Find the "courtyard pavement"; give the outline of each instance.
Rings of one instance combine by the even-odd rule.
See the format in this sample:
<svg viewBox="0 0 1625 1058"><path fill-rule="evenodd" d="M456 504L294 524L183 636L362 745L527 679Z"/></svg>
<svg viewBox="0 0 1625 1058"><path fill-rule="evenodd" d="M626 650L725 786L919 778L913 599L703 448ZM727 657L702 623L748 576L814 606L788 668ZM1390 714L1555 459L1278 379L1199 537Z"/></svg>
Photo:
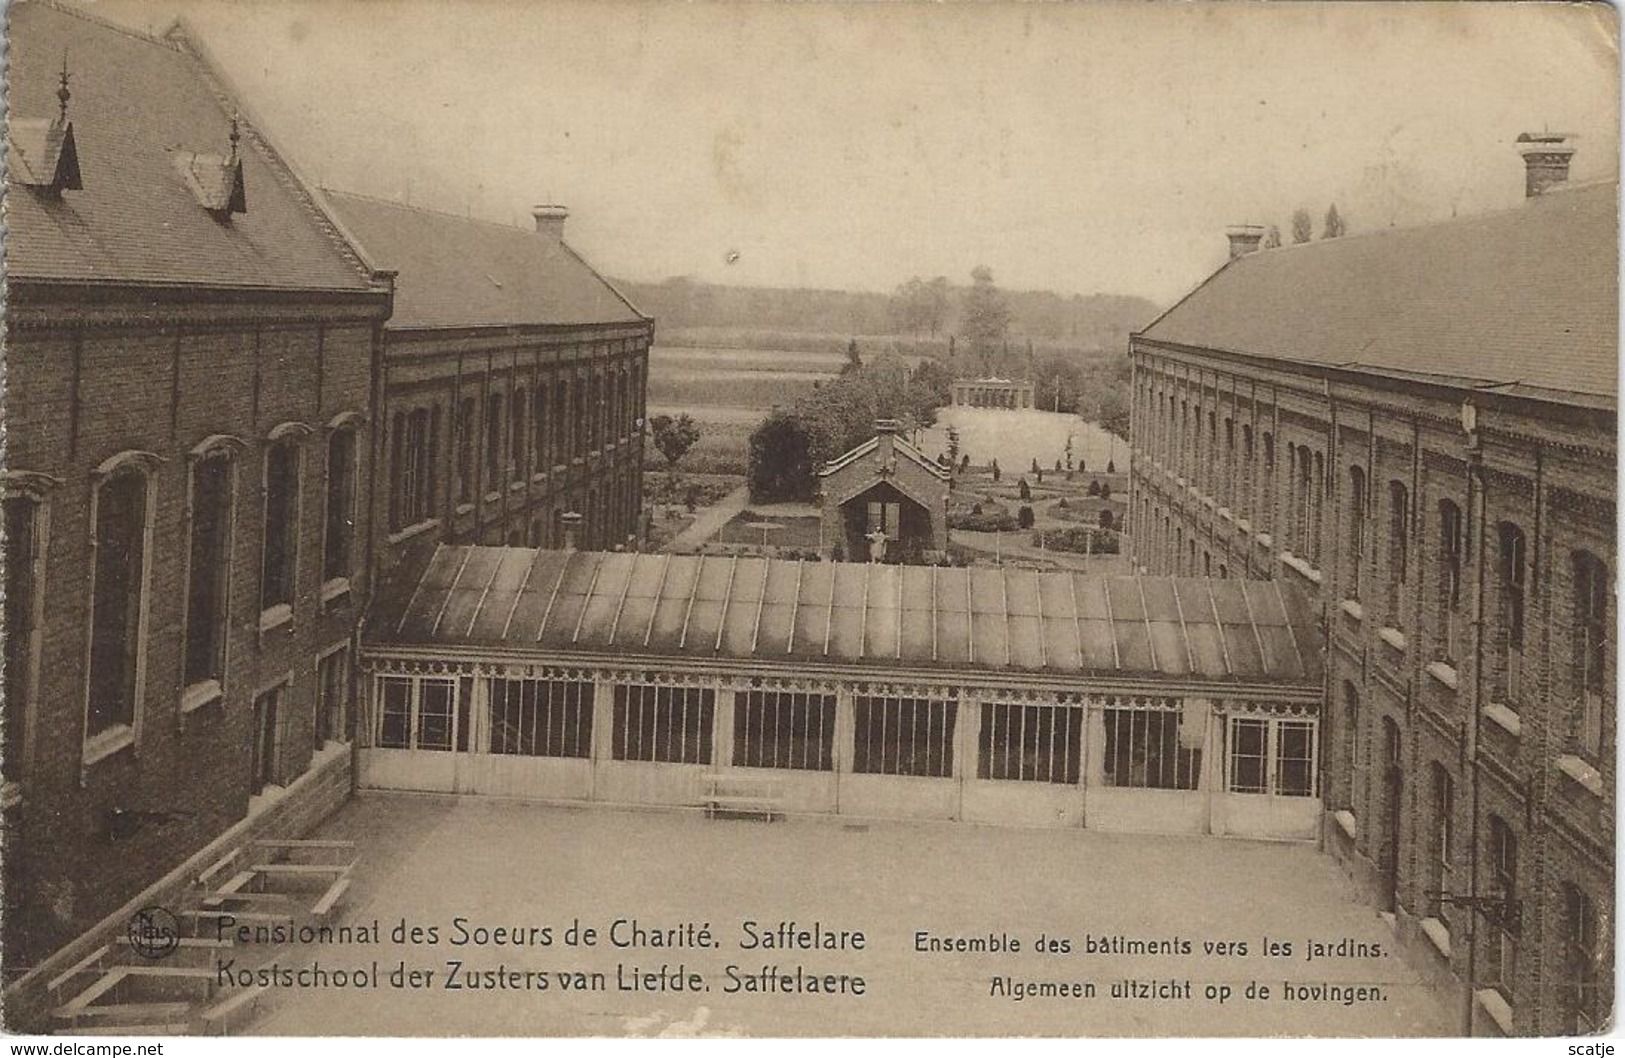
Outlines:
<svg viewBox="0 0 1625 1058"><path fill-rule="evenodd" d="M1452 1033L1452 1005L1392 955L1392 936L1372 909L1353 902L1336 866L1310 846L1223 839L810 819L783 821L707 820L691 813L560 807L489 799L364 792L343 808L317 835L357 840L361 862L336 924L378 931L341 942L239 946L233 972L264 963L331 974L274 988L246 1032L266 1035L807 1036L893 1035L1182 1036L1235 1035L1420 1036ZM846 947L743 947L788 922L786 938ZM412 989L389 980L399 965L435 974ZM1342 956L1306 959L1311 941L1341 946ZM809 994L809 976L846 994ZM1309 989L1308 998L1284 998L1285 984ZM466 985L498 986L446 990L448 971ZM565 989L603 974L599 990ZM393 936L397 924L437 932ZM929 950L963 943L1002 950ZM1292 955L1267 955L1265 945L1291 945ZM362 986L332 974L363 970ZM509 936L477 935L481 928L505 927ZM598 930L591 946L572 926Z"/></svg>

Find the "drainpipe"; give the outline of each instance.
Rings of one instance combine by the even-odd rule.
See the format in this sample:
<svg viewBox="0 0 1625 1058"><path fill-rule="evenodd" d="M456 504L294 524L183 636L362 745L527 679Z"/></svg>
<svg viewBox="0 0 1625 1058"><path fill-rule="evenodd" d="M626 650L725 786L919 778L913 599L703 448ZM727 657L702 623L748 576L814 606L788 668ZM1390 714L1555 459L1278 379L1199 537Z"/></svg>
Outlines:
<svg viewBox="0 0 1625 1058"><path fill-rule="evenodd" d="M1462 407L1462 424L1467 433L1468 483L1476 532L1473 616L1473 680L1469 714L1466 720L1466 745L1471 809L1468 842L1469 864L1468 887L1468 935L1463 1023L1464 1036L1472 1037L1474 1033L1476 958L1480 909L1477 905L1481 798L1479 728L1484 679L1486 525L1487 501L1482 449L1478 432L1476 407L1469 400Z"/></svg>

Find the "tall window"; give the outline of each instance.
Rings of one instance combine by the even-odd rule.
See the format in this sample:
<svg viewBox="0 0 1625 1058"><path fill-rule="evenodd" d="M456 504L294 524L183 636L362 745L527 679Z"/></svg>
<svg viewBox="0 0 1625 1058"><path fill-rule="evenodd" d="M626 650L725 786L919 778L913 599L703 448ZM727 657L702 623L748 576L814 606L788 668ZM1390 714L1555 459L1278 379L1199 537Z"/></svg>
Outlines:
<svg viewBox="0 0 1625 1058"><path fill-rule="evenodd" d="M474 397L463 398L459 404L456 419L457 503L470 504L474 502L478 486L475 459L477 402Z"/></svg>
<svg viewBox="0 0 1625 1058"><path fill-rule="evenodd" d="M859 695L855 700L855 740L854 773L940 777L952 777L956 702L921 698Z"/></svg>
<svg viewBox="0 0 1625 1058"><path fill-rule="evenodd" d="M349 738L351 689L348 646L344 646L329 652L318 659L318 690L314 731L314 746L319 750L329 741L343 741Z"/></svg>
<svg viewBox="0 0 1625 1058"><path fill-rule="evenodd" d="M1311 548L1313 513L1313 470L1311 454L1308 446L1296 446L1296 542L1294 550L1304 560L1313 563Z"/></svg>
<svg viewBox="0 0 1625 1058"><path fill-rule="evenodd" d="M7 781L21 781L25 726L31 718L28 704L32 697L35 640L38 633L36 621L40 551L40 503L30 496L11 496L4 499L5 619L4 654L4 692L5 696L4 745L0 766Z"/></svg>
<svg viewBox="0 0 1625 1058"><path fill-rule="evenodd" d="M1453 830L1453 778L1444 765L1434 762L1430 769L1430 817L1427 822L1428 829L1427 860L1425 865L1427 884L1426 901L1430 916L1439 919L1448 926L1450 906L1442 897L1449 892Z"/></svg>
<svg viewBox="0 0 1625 1058"><path fill-rule="evenodd" d="M487 396L485 425L486 433L486 483L489 492L498 489L503 478L504 460L506 453L502 423L503 399L500 394L492 393Z"/></svg>
<svg viewBox="0 0 1625 1058"><path fill-rule="evenodd" d="M1387 594L1386 605L1388 619L1395 626L1401 626L1402 589L1408 575L1409 514L1408 493L1405 485L1397 480L1390 480L1388 487L1388 575L1386 583Z"/></svg>
<svg viewBox="0 0 1625 1058"><path fill-rule="evenodd" d="M1515 988L1517 944L1519 925L1517 894L1517 835L1503 817L1493 814L1489 817L1488 866L1488 895L1505 902L1489 916L1490 934L1486 948L1485 982L1498 989L1507 1000L1512 1000Z"/></svg>
<svg viewBox="0 0 1625 1058"><path fill-rule="evenodd" d="M532 392L531 432L531 455L533 472L546 472L550 465L547 455L547 413L548 401L547 388L542 385L536 385Z"/></svg>
<svg viewBox="0 0 1625 1058"><path fill-rule="evenodd" d="M739 708L735 721L734 763L738 766L826 771L832 770L836 704L833 694L752 690L738 696Z"/></svg>
<svg viewBox="0 0 1625 1058"><path fill-rule="evenodd" d="M1445 656L1453 660L1457 658L1456 644L1461 596L1464 544L1463 521L1460 508L1451 500L1442 500L1439 505L1439 577L1438 586L1442 648Z"/></svg>
<svg viewBox="0 0 1625 1058"><path fill-rule="evenodd" d="M277 781L281 700L284 687L277 686L259 695L253 704L253 739L251 751L251 792L257 794Z"/></svg>
<svg viewBox="0 0 1625 1058"><path fill-rule="evenodd" d="M1581 551L1573 555L1572 571L1574 590L1572 628L1574 648L1573 686L1578 699L1579 723L1577 749L1580 754L1595 763L1601 761L1605 742L1608 687L1606 678L1607 638L1610 630L1608 597L1611 587L1606 565L1592 553Z"/></svg>
<svg viewBox="0 0 1625 1058"><path fill-rule="evenodd" d="M1253 464L1254 458L1254 439L1251 424L1243 424L1241 430L1241 456L1239 482L1239 496L1238 503L1244 516L1250 519L1254 517L1252 509L1254 494L1255 469Z"/></svg>
<svg viewBox="0 0 1625 1058"><path fill-rule="evenodd" d="M1276 459L1274 439L1272 433L1264 432L1262 436L1263 460L1263 494L1259 506L1258 517L1264 531L1274 532L1273 511L1276 500L1275 493L1275 463ZM1276 541L1276 546L1280 546L1280 541Z"/></svg>
<svg viewBox="0 0 1625 1058"><path fill-rule="evenodd" d="M185 681L187 687L224 679L227 628L232 492L232 465L226 452L214 451L194 462L191 473L191 512L187 594L186 598Z"/></svg>
<svg viewBox="0 0 1625 1058"><path fill-rule="evenodd" d="M1324 502L1326 491L1325 464L1324 455L1315 451L1312 458L1313 464L1313 474L1311 486L1310 509L1312 513L1307 551L1311 562L1318 568L1321 564L1323 540Z"/></svg>
<svg viewBox="0 0 1625 1058"><path fill-rule="evenodd" d="M297 560L299 465L300 452L296 438L285 438L271 444L266 453L265 479L264 534L261 592L261 610L280 605L291 605L294 597Z"/></svg>
<svg viewBox="0 0 1625 1058"><path fill-rule="evenodd" d="M570 384L568 380L561 379L555 386L553 419L554 431L552 460L555 465L567 464L571 456L569 441L568 413L570 406L569 390Z"/></svg>
<svg viewBox="0 0 1625 1058"><path fill-rule="evenodd" d="M1590 1034L1600 1031L1609 1012L1609 1004L1604 1002L1605 968L1599 919L1596 907L1590 897L1576 885L1564 883L1564 913L1562 925L1563 961L1561 1000L1567 1031L1578 1034Z"/></svg>
<svg viewBox="0 0 1625 1058"><path fill-rule="evenodd" d="M352 571L356 483L356 434L354 429L336 429L329 435L327 450L325 518L323 556L323 579L328 581L348 577Z"/></svg>
<svg viewBox="0 0 1625 1058"><path fill-rule="evenodd" d="M572 458L584 457L588 449L588 431L589 425L585 386L582 380L577 379L572 387L573 406L572 415L573 431Z"/></svg>
<svg viewBox="0 0 1625 1058"><path fill-rule="evenodd" d="M1347 788L1349 805L1353 808L1357 803L1357 788L1356 777L1360 771L1359 694L1355 685L1350 681L1344 681L1342 689L1344 706L1343 713L1347 756L1348 778Z"/></svg>
<svg viewBox="0 0 1625 1058"><path fill-rule="evenodd" d="M1497 529L1498 545L1496 567L1497 594L1500 614L1499 626L1494 635L1493 645L1499 655L1498 676L1498 690L1502 700L1515 702L1521 699L1521 682L1524 654L1526 555L1526 539L1520 528L1509 522L1502 522Z"/></svg>
<svg viewBox="0 0 1625 1058"><path fill-rule="evenodd" d="M1349 565L1349 578L1346 596L1355 599L1360 598L1365 549L1366 499L1366 478L1364 470L1357 466L1351 466L1349 472L1349 492L1348 535L1349 553L1347 557Z"/></svg>
<svg viewBox="0 0 1625 1058"><path fill-rule="evenodd" d="M126 465L105 478L96 491L94 596L93 600L87 737L135 724L140 627L148 552L146 527L148 514L148 479L143 472Z"/></svg>
<svg viewBox="0 0 1625 1058"><path fill-rule="evenodd" d="M510 404L510 471L521 479L528 478L530 472L527 448L530 436L526 426L527 398L524 388L516 388L511 395Z"/></svg>

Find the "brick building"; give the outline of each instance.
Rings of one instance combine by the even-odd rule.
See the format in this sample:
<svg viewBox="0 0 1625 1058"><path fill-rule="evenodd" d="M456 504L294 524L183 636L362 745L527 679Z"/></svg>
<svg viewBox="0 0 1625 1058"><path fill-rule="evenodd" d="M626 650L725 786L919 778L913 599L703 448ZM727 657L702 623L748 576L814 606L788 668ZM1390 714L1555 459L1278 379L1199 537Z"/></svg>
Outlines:
<svg viewBox="0 0 1625 1058"><path fill-rule="evenodd" d="M254 123L243 120L225 82L179 30L153 39L48 3L10 7L5 472L5 965L11 979L99 921L221 833L269 805L294 778L330 758L345 757L355 638L369 593L373 353L391 304L390 282L343 239Z"/></svg>
<svg viewBox="0 0 1625 1058"><path fill-rule="evenodd" d="M384 329L379 459L387 482L373 516L388 532L381 571L414 558L419 569L440 541L540 547L564 544L563 513L581 513L579 546L607 549L634 544L640 520L645 380L653 326L563 241L564 208L538 205L534 232L348 194L326 192L328 201L366 252L398 274L394 314Z"/></svg>
<svg viewBox="0 0 1625 1058"><path fill-rule="evenodd" d="M1572 148L1561 136L1520 137L1529 168L1529 200L1506 212L1257 252L1258 229L1231 229L1232 260L1133 340L1133 556L1150 572L1287 579L1315 596L1329 638L1323 771L1325 843L1393 922L1407 949L1442 980L1462 983L1464 1015L1477 1033L1545 1034L1599 1030L1612 1012L1615 794L1615 511L1617 358L1617 185L1562 186Z"/></svg>

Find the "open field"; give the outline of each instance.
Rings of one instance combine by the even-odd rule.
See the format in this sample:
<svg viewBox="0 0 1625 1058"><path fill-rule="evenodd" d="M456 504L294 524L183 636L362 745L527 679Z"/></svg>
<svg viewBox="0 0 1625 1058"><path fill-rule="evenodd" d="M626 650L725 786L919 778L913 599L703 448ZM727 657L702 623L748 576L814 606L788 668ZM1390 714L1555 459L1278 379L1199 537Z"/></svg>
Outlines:
<svg viewBox="0 0 1625 1058"><path fill-rule="evenodd" d="M244 944L233 953L246 964L273 957L284 967L379 967L376 988L275 988L250 1034L640 1036L1019 1035L1024 1036L1441 1035L1454 1029L1453 1009L1394 956L1392 935L1373 910L1354 902L1336 865L1309 845L1206 838L809 819L773 823L705 819L694 813L557 807L480 798L363 793L320 829L317 836L357 840L360 857L343 924L379 927L379 936L275 951ZM862 977L863 996L726 990L774 965L780 973ZM747 920L761 933L793 920L797 928L864 933L863 948L748 947ZM1019 940L1020 951L919 951L919 932L931 937ZM1095 997L1014 997L994 982L1090 984ZM1369 945L1359 957L1306 958L1309 940ZM630 919L645 931L677 930L675 947L617 946L633 939ZM1162 998L1112 998L1111 989L1125 980L1167 985ZM435 974L414 989L392 987L389 974L400 964ZM1347 1003L1325 999L1327 986L1373 988L1381 998ZM508 941L456 944L481 927L508 929ZM1284 999L1284 983L1317 988L1320 999ZM565 942L571 924L596 931L593 944ZM1122 954L1121 941L1157 942L1155 953ZM1086 937L1120 945L1113 953L1087 952ZM1039 938L1069 943L1065 953L1034 950ZM1265 954L1265 938L1292 946L1292 956ZM1270 1000L1244 998L1250 981L1270 988ZM396 926L437 930L398 940L390 936ZM708 930L705 942L687 943L687 924ZM1207 987L1229 989L1226 1003L1204 997ZM682 974L683 991L669 987L674 969ZM604 987L565 990L566 981ZM448 972L464 987L445 989Z"/></svg>
<svg viewBox="0 0 1625 1058"><path fill-rule="evenodd" d="M749 409L756 422L775 404L789 404L811 389L813 382L837 375L845 361L845 355L774 350L655 346L650 353L648 401L651 413L685 411L698 420L706 421L708 408Z"/></svg>

